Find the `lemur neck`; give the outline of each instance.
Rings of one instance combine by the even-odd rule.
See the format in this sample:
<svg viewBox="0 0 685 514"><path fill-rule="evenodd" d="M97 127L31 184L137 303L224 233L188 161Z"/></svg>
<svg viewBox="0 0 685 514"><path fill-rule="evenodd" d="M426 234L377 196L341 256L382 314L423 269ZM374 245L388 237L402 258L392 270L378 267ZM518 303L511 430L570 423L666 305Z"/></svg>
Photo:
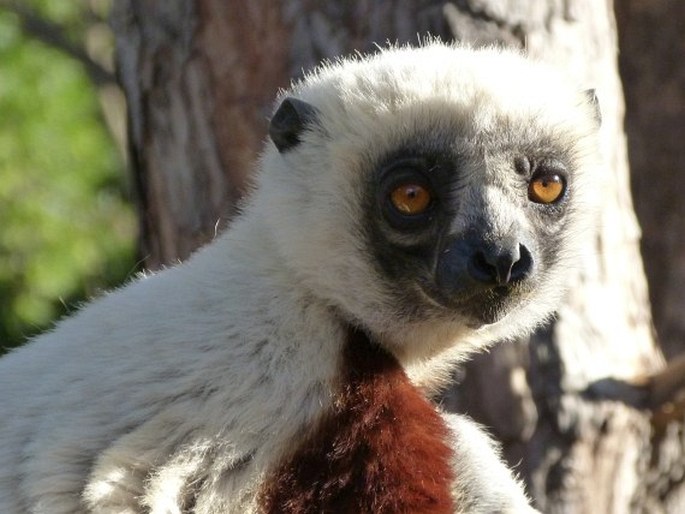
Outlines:
<svg viewBox="0 0 685 514"><path fill-rule="evenodd" d="M437 514L453 513L454 508L450 490L453 481L447 427L435 408L411 383L396 359L372 341L363 332L350 328L344 348L339 386L333 403L306 440L274 471L261 496L265 514L294 513L301 514L329 512L370 514L379 512Z"/></svg>

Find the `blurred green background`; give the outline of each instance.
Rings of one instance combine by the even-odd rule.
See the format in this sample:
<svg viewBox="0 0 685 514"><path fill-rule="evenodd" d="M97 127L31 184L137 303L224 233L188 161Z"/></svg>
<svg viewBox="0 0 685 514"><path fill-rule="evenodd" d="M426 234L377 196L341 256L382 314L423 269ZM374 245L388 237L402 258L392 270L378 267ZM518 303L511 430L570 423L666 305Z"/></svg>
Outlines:
<svg viewBox="0 0 685 514"><path fill-rule="evenodd" d="M0 4L0 354L53 324L61 316L75 309L81 301L124 281L136 271L135 255L136 219L129 197L123 148L124 100L113 78L113 39L106 24L109 0L26 0L14 2L2 0Z"/></svg>

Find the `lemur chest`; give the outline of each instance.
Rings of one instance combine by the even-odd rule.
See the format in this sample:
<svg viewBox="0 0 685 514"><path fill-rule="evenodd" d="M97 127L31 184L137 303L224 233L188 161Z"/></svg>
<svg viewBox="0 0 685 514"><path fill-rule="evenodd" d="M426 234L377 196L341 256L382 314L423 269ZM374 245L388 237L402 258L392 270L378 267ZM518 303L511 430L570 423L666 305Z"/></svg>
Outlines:
<svg viewBox="0 0 685 514"><path fill-rule="evenodd" d="M412 385L398 362L390 355L376 346L361 332L351 330L345 350L340 391L330 411L326 413L312 432L288 458L275 469L259 497L264 514L319 514L323 513L388 514L402 513L423 514L445 514L454 512L451 487L454 478L450 463L451 450L448 444L448 430L443 420L428 400Z"/></svg>

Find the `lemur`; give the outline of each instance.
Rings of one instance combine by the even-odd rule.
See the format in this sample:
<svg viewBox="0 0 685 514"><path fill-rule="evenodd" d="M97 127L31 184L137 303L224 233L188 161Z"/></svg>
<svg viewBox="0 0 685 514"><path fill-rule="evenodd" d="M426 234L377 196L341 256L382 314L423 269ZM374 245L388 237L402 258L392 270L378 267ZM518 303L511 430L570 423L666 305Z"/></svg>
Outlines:
<svg viewBox="0 0 685 514"><path fill-rule="evenodd" d="M561 74L514 52L429 42L418 48L394 47L320 66L278 97L252 190L231 227L184 263L144 277L99 298L21 348L0 359L0 513L108 513L287 514L344 513L418 514L534 512L522 487L499 458L497 449L483 430L464 416L446 413L427 399L447 382L453 365L494 342L526 334L548 317L561 300L591 226L591 210L597 163L598 110L593 98Z"/></svg>

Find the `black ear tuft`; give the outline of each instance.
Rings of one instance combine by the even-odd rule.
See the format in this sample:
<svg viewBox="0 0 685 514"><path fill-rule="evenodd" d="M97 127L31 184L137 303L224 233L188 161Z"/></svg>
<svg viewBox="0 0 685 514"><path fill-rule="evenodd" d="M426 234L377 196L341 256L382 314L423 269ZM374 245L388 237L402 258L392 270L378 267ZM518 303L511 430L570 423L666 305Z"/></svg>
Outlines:
<svg viewBox="0 0 685 514"><path fill-rule="evenodd" d="M269 134L280 154L296 146L300 141L300 135L307 126L309 124L316 119L317 111L312 105L295 98L288 97L283 100L270 121Z"/></svg>
<svg viewBox="0 0 685 514"><path fill-rule="evenodd" d="M594 108L595 113L595 119L599 127L602 122L602 117L601 110L598 98L595 89L588 89L583 92L590 106Z"/></svg>

